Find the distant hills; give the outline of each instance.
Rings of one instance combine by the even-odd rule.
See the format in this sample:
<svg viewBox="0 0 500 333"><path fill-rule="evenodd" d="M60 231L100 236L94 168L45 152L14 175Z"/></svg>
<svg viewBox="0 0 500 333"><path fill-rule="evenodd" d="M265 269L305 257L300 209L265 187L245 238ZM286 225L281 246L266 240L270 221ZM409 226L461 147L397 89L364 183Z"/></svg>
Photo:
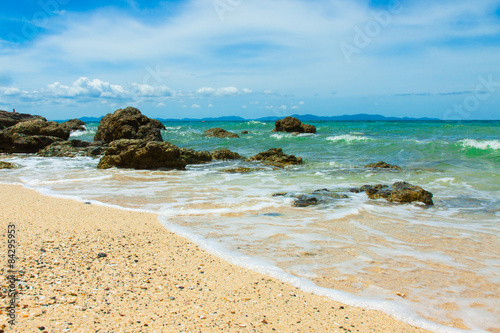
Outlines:
<svg viewBox="0 0 500 333"><path fill-rule="evenodd" d="M424 121L428 121L441 120L437 118L414 118L406 117L402 118L394 117L387 117L380 115L362 114L335 116L318 116L310 114L302 115L295 114L291 117L295 117L302 121L413 121L417 120ZM273 116L263 117L255 119L247 119L237 116L223 116L225 117L192 118L186 118L178 119L170 118L166 119L160 118L155 118L160 121L165 122L174 122L178 121L187 122L198 122L202 121L211 122L238 122L255 120L258 121L275 121L284 117ZM103 117L81 117L79 119L87 123L99 122Z"/></svg>

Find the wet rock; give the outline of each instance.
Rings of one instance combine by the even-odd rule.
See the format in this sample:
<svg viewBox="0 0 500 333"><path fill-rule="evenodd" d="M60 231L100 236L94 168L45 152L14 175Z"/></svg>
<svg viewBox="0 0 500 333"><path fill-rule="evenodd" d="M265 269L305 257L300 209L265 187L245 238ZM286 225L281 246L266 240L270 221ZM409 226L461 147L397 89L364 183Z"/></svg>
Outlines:
<svg viewBox="0 0 500 333"><path fill-rule="evenodd" d="M18 123L31 120L37 119L47 121L46 118L40 116L27 114L17 113L5 111L0 110L0 130L16 125Z"/></svg>
<svg viewBox="0 0 500 333"><path fill-rule="evenodd" d="M37 135L28 135L17 133L11 133L10 128L0 132L0 153L35 153L44 148L55 142L64 141L60 138L51 136Z"/></svg>
<svg viewBox="0 0 500 333"><path fill-rule="evenodd" d="M18 166L14 164L8 162L0 161L0 169L14 169L18 168Z"/></svg>
<svg viewBox="0 0 500 333"><path fill-rule="evenodd" d="M237 153L224 148L220 149L218 149L213 152L212 154L212 158L216 160L229 160L240 159L243 157Z"/></svg>
<svg viewBox="0 0 500 333"><path fill-rule="evenodd" d="M223 172L228 173L247 173L264 170L266 169L262 168L252 168L240 167L236 167L238 168L233 168L224 170Z"/></svg>
<svg viewBox="0 0 500 333"><path fill-rule="evenodd" d="M292 206L297 207L305 207L318 204L318 201L316 197L309 195L301 195L293 202Z"/></svg>
<svg viewBox="0 0 500 333"><path fill-rule="evenodd" d="M250 133L246 130L242 131L241 134L245 135Z"/></svg>
<svg viewBox="0 0 500 333"><path fill-rule="evenodd" d="M368 164L363 167L368 168L379 168L386 169L399 170L403 170L398 166L389 164L385 162L381 161L378 161L380 162Z"/></svg>
<svg viewBox="0 0 500 333"><path fill-rule="evenodd" d="M70 137L70 131L62 126L56 122L52 121L47 121L40 119L33 119L31 120L23 121L5 130L7 132L14 134L22 134L30 136L37 136L35 135L56 137L66 140Z"/></svg>
<svg viewBox="0 0 500 333"><path fill-rule="evenodd" d="M46 157L66 157L89 156L94 156L103 155L107 148L107 144L103 142L89 142L78 140L71 140L69 141L55 142L38 152L38 155Z"/></svg>
<svg viewBox="0 0 500 333"><path fill-rule="evenodd" d="M390 202L404 203L419 202L423 203L426 205L433 205L433 199L432 201L433 194L425 190L421 187L404 182L397 182L390 186L378 184L379 185L366 185L358 189L350 190L353 192L365 192L370 199L378 199L383 198Z"/></svg>
<svg viewBox="0 0 500 333"><path fill-rule="evenodd" d="M287 155L283 152L281 148L274 148L264 152L263 152L249 158L247 159L250 161L259 161L265 164L274 166L282 168L292 165L299 165L303 163L302 158L291 155Z"/></svg>
<svg viewBox="0 0 500 333"><path fill-rule="evenodd" d="M110 142L122 139L139 139L151 141L157 141L162 142L161 130L165 130L165 127L159 120L151 119L141 113L138 109L132 107L128 107L124 109L119 109L114 112L107 115L101 119L99 127L94 138L94 141L99 141Z"/></svg>
<svg viewBox="0 0 500 333"><path fill-rule="evenodd" d="M181 159L182 159L188 164L200 164L207 163L212 161L212 156L210 152L206 151L196 151L192 149L181 148Z"/></svg>
<svg viewBox="0 0 500 333"><path fill-rule="evenodd" d="M316 190L311 193L303 193L285 192L275 193L271 195L274 197L284 197L293 198L297 199L292 203L292 206L297 207L305 207L314 205L325 204L329 204L336 203L340 199L345 199L350 197L345 194L332 191L325 189L319 189L321 190Z"/></svg>
<svg viewBox="0 0 500 333"><path fill-rule="evenodd" d="M293 132L302 133L316 133L316 128L312 125L304 124L298 119L294 117L287 117L276 121L275 125L274 132L286 132L295 133Z"/></svg>
<svg viewBox="0 0 500 333"><path fill-rule="evenodd" d="M238 138L240 137L236 134L225 130L221 128L211 128L213 129L206 130L203 134L209 137L226 138Z"/></svg>
<svg viewBox="0 0 500 333"><path fill-rule="evenodd" d="M181 157L181 149L171 143L143 140L137 140L123 139L114 141L110 144L104 155L101 159L97 167L101 169L105 169L113 167L123 168L146 169L185 169L186 163Z"/></svg>
<svg viewBox="0 0 500 333"><path fill-rule="evenodd" d="M78 119L72 119L70 120L69 120L60 124L62 127L70 131L85 131L86 129L86 123Z"/></svg>

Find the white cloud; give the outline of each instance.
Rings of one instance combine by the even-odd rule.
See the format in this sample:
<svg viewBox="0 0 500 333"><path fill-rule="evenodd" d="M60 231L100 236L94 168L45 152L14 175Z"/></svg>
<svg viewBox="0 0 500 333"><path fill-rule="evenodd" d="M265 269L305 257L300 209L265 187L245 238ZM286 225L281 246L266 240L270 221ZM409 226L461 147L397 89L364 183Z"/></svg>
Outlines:
<svg viewBox="0 0 500 333"><path fill-rule="evenodd" d="M300 100L299 105L303 105L306 103L303 101L301 101Z"/></svg>
<svg viewBox="0 0 500 333"><path fill-rule="evenodd" d="M244 109L248 108L247 105L242 105L243 110Z"/></svg>
<svg viewBox="0 0 500 333"><path fill-rule="evenodd" d="M209 109L210 108L214 106L213 104L208 104Z"/></svg>
<svg viewBox="0 0 500 333"><path fill-rule="evenodd" d="M292 106L291 109L299 109L299 107L297 106Z"/></svg>
<svg viewBox="0 0 500 333"><path fill-rule="evenodd" d="M218 88L206 87L202 87L196 91L196 94L200 95L209 96L235 96L243 94L247 94L252 93L252 90L246 88L240 89L239 89L235 87L224 87Z"/></svg>
<svg viewBox="0 0 500 333"><path fill-rule="evenodd" d="M190 107L193 108L201 108L201 106L197 104L194 104Z"/></svg>

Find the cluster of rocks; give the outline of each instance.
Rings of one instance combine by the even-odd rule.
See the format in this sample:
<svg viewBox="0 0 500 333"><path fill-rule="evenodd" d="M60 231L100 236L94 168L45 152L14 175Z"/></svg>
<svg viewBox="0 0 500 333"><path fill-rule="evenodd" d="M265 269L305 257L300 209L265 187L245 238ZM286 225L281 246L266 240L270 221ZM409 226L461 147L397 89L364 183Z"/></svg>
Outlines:
<svg viewBox="0 0 500 333"><path fill-rule="evenodd" d="M370 199L384 199L389 202L402 203L408 203L419 202L429 206L433 205L433 194L418 186L413 185L406 182L397 182L391 185L384 185L380 184L374 185L365 185L361 187L349 189L350 193L360 193L365 192ZM295 199L291 205L295 207L304 207L322 204L331 204L336 202L340 199L347 199L351 197L341 191L331 191L325 188L316 190L310 193L298 193L290 192L276 193L271 196L276 197L286 197Z"/></svg>
<svg viewBox="0 0 500 333"><path fill-rule="evenodd" d="M48 121L43 117L4 111L0 111L0 153L36 153L41 150L54 143L68 140L71 131L78 130L84 130L84 123L76 119L71 120L60 124L53 121Z"/></svg>

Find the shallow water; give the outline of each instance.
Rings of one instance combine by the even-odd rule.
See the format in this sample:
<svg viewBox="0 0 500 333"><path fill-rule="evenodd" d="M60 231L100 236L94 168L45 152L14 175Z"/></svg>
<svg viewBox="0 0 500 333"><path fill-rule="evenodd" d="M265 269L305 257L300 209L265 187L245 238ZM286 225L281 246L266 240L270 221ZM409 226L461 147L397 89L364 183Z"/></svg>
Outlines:
<svg viewBox="0 0 500 333"><path fill-rule="evenodd" d="M31 156L3 157L24 167L16 170L2 170L0 182L19 183L46 194L68 196L80 199L158 213L166 227L189 237L229 260L245 255L259 263L246 265L253 268L278 266L284 271L280 278L300 277L298 285L309 286L310 281L321 288L310 290L326 294L351 304L384 309L399 318L438 331L450 331L443 326L477 330L500 329L500 122L314 122L319 134L295 135L272 132L273 124L258 122L218 123L195 123L171 122L163 134L165 140L182 147L210 151L223 146L246 157L279 146L284 152L304 157L305 165L279 170L270 168L246 174L229 174L222 171L237 166L253 166L257 164L238 161L220 162L191 166L185 171L96 170L97 158L43 158ZM434 206L392 204L381 200L369 200L366 195L349 193L349 188L366 184L389 184L404 180L434 193ZM271 196L277 192L309 192L323 188L349 194L349 199L339 199L329 204L303 208L291 207L292 198ZM238 133L245 129L251 133L238 139L204 138L203 131L212 127L220 127ZM367 169L361 166L381 160L403 167L402 172ZM90 124L87 132L74 134L73 139L92 140L97 124ZM346 291L350 294L328 293L332 289ZM419 314L437 325L417 319Z"/></svg>

